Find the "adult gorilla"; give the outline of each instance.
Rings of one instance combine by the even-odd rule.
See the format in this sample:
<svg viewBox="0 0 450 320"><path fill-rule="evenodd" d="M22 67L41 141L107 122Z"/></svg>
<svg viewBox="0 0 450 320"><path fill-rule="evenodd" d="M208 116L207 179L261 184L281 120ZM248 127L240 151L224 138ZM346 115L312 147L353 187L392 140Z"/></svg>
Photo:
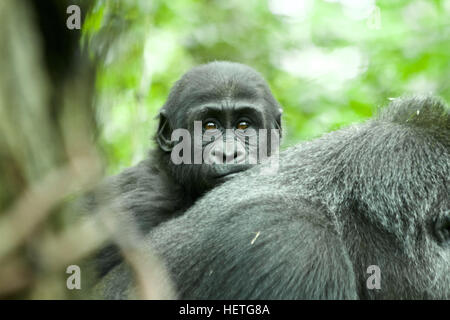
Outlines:
<svg viewBox="0 0 450 320"><path fill-rule="evenodd" d="M281 129L281 108L272 95L268 85L258 72L247 66L241 64L228 62L213 62L193 68L185 74L173 87L165 104L160 111L158 128L155 138L158 148L151 151L148 159L114 177L109 179L89 197L88 208L91 212L101 203L113 202L136 222L141 231L145 233L160 223L184 212L206 191L225 181L235 173L248 169L254 163L264 161L264 152L257 156L259 144L266 145L265 140L273 141L268 133L259 134L259 129ZM118 249L112 244L100 251L97 261L100 276L121 260ZM183 139L179 144L189 142L188 146L182 150L176 150L176 141L172 141L175 129L186 129L190 136ZM195 132L194 121L200 121L200 135L194 142ZM201 164L196 163L195 148L199 151ZM174 163L174 157L182 158L182 163ZM270 155L272 151L269 147L266 154ZM202 135L209 138L202 139Z"/></svg>
<svg viewBox="0 0 450 320"><path fill-rule="evenodd" d="M281 154L279 173L275 175L259 175L264 165L256 167L215 189L201 199L185 214L158 227L147 238L148 242L165 261L182 299L399 299L450 298L450 209L448 188L450 173L450 111L438 100L429 96L395 100L375 118L366 122L327 134L319 139L300 145ZM102 283L105 298L124 298L126 290L132 283L128 266L121 265L111 272ZM371 287L374 265L379 267L379 289Z"/></svg>

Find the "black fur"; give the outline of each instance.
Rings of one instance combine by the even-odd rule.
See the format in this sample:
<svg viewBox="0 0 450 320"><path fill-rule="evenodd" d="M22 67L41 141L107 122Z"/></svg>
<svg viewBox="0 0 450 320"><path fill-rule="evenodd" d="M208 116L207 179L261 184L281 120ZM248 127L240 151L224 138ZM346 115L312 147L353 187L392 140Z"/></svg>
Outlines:
<svg viewBox="0 0 450 320"><path fill-rule="evenodd" d="M279 172L275 175L261 175L262 165L243 173L207 194L182 216L167 222L154 229L147 238L148 244L158 252L165 262L177 287L180 298L197 299L450 299L450 209L448 185L450 174L450 117L448 108L440 101L431 97L414 97L394 101L376 117L366 122L327 134L320 138L288 150L281 154ZM131 276L126 266L122 265L110 273L108 280L103 282L105 298L126 298L124 289L132 286ZM378 265L381 271L381 289L368 289L365 284L370 275L366 273L369 265Z"/></svg>
<svg viewBox="0 0 450 320"><path fill-rule="evenodd" d="M219 182L211 177L216 167L205 164L173 164L170 157L172 145L170 141L172 130L180 128L188 129L192 132L193 120L202 120L196 112L195 108L204 103L216 103L223 107L221 113L233 117L235 102L244 101L255 106L260 114L259 128L280 128L281 108L273 97L268 86L262 76L250 67L241 64L228 62L213 62L192 69L175 83L165 104L161 109L159 127L154 137L158 147L150 152L149 158L104 182L97 193L92 193L88 207L91 212L101 203L113 202L134 220L142 233L144 234L164 221L175 217L186 211L204 192L216 186ZM102 276L122 259L117 248L113 243L99 252L96 263Z"/></svg>

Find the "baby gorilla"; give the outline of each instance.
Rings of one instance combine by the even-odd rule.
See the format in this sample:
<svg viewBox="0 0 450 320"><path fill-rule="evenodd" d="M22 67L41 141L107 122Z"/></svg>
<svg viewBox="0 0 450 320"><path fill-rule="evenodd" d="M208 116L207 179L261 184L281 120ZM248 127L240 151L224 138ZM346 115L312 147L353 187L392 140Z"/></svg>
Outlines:
<svg viewBox="0 0 450 320"><path fill-rule="evenodd" d="M176 82L159 114L159 124L155 139L158 147L150 153L149 158L104 182L100 192L90 194L89 208L90 212L101 203L114 202L124 212L132 217L137 226L144 234L162 222L182 214L204 193L238 172L248 169L253 164L264 160L264 156L255 158L262 146L270 145L265 152L267 156L276 151L272 146L274 139L265 129L273 129L280 130L282 109L271 93L267 84L260 74L251 68L242 64L227 62L212 62L192 69ZM106 272L121 260L118 248L112 244L101 251L97 259L100 275ZM177 144L179 137L184 138Z"/></svg>

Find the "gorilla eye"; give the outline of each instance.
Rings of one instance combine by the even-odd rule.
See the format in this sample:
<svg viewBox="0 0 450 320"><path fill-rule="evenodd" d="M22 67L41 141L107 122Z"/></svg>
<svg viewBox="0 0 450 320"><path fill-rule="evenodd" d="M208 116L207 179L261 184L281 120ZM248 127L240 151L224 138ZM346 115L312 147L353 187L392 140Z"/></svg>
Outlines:
<svg viewBox="0 0 450 320"><path fill-rule="evenodd" d="M207 130L213 130L218 128L217 124L211 121L207 122L204 125L204 129Z"/></svg>
<svg viewBox="0 0 450 320"><path fill-rule="evenodd" d="M249 122L245 121L241 121L237 124L236 128L241 130L245 130L246 129L250 126Z"/></svg>

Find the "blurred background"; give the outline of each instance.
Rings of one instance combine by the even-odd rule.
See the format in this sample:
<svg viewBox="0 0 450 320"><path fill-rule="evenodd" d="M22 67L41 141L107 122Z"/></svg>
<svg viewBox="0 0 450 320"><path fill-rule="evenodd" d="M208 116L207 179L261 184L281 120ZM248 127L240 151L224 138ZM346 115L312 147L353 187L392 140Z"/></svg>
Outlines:
<svg viewBox="0 0 450 320"><path fill-rule="evenodd" d="M151 137L156 129L156 116L174 82L193 66L216 60L227 60L248 64L262 73L284 110L284 148L346 125L367 119L391 98L409 94L433 93L450 102L450 0L191 0L19 0L2 0L0 6L0 298L72 298L77 295L66 287L66 268L88 255L106 239L89 219L79 219L80 211L72 200L95 185L105 176L117 173L143 159L153 144ZM81 30L67 28L68 6L74 4L80 6Z"/></svg>
<svg viewBox="0 0 450 320"><path fill-rule="evenodd" d="M156 131L154 118L167 97L170 88L181 75L193 66L215 60L230 60L250 65L262 73L269 83L274 94L284 108L285 146L314 137L347 124L369 118L378 106L387 104L389 98L405 94L424 93L436 93L448 101L450 96L450 1L446 0L264 0L230 1L210 0L206 1L188 0L171 1L155 0L137 0L115 1L97 1L84 22L83 35L88 38L91 50L102 57L97 80L97 113L101 132L100 141L108 162L108 173L116 173L142 159L151 145L150 136Z"/></svg>

